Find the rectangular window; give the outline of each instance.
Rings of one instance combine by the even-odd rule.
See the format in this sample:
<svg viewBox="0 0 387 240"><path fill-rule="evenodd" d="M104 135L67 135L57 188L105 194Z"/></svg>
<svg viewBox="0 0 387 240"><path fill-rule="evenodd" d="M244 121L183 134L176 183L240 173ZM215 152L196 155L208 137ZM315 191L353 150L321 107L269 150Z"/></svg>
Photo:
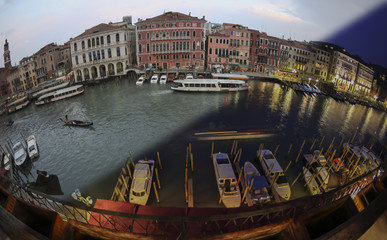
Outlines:
<svg viewBox="0 0 387 240"><path fill-rule="evenodd" d="M116 52L117 50L117 56L120 57L120 47L117 47Z"/></svg>
<svg viewBox="0 0 387 240"><path fill-rule="evenodd" d="M111 58L112 57L111 53L111 49L109 47L108 52L108 58Z"/></svg>
<svg viewBox="0 0 387 240"><path fill-rule="evenodd" d="M141 34L138 34L138 39L141 39Z"/></svg>

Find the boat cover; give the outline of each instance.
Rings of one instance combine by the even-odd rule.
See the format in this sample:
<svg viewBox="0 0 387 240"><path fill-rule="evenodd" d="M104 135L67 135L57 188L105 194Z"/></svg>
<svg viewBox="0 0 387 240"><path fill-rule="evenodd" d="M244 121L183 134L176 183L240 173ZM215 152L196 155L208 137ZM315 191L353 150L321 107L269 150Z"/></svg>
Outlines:
<svg viewBox="0 0 387 240"><path fill-rule="evenodd" d="M248 183L252 183L251 182L254 177L254 181L253 184L252 189L259 189L264 188L269 186L267 181L265 177L263 176L252 176L247 175L246 178Z"/></svg>

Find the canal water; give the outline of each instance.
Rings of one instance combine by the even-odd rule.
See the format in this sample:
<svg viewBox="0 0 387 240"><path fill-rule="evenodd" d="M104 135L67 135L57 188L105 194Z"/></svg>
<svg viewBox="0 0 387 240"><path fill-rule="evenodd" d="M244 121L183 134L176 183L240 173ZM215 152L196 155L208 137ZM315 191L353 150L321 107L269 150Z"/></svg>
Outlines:
<svg viewBox="0 0 387 240"><path fill-rule="evenodd" d="M255 80L249 82L248 92L224 93L196 93L174 92L170 89L170 85L151 85L135 86L135 79L123 79L85 88L85 93L76 97L41 106L31 104L26 109L7 116L1 116L0 121L14 120L14 124L10 127L1 126L1 146L5 145L7 140L15 142L32 134L36 136L41 156L26 166L25 173L30 172L29 180L36 176L36 170L43 170L58 176L64 195L54 197L67 201L72 201L71 194L78 187L84 196L90 195L94 198L110 199L121 170L131 152L135 161L145 158L157 160L157 151L160 155L163 169L159 169L161 188L158 192L161 206L186 206L184 188L186 149L191 142L194 161L194 171L189 170L189 177L193 177L194 203L196 207L218 207L219 194L217 190L211 156L211 141L199 140L194 133L220 131L263 131L273 133L271 137L255 139L240 140L237 146L242 148L241 165L245 161L251 161L258 166L255 156L260 144L272 150L279 144L277 158L284 169L289 161L295 159L304 139L305 143L304 151L308 149L315 138L318 144L324 136L323 146L326 150L334 137L337 146L343 137L346 142L355 135L354 143L360 145L372 142L377 147L383 146L387 141L387 124L386 113L363 106L340 102L325 96L312 97L301 95L276 83ZM95 124L90 128L80 128L64 126L60 120L66 115L71 119L92 120ZM231 152L232 140L215 141L214 152ZM302 168L302 160L290 167L286 177L290 183L295 179ZM292 189L292 199L306 194L303 181L298 181ZM157 204L153 190L148 204ZM290 144L293 146L289 156L287 154Z"/></svg>

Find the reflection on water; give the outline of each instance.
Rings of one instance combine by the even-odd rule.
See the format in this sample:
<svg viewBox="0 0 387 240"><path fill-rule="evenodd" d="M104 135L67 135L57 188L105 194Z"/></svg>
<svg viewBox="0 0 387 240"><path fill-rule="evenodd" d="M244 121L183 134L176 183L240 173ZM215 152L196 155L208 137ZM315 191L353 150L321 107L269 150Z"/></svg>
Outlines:
<svg viewBox="0 0 387 240"><path fill-rule="evenodd" d="M239 146L243 148L242 161L254 161L255 153L260 143L264 143L267 148L274 149L279 142L278 159L283 167L296 156L284 157L290 144L294 141L294 149L298 149L305 138L307 146L314 139L321 139L324 135L329 143L333 137L349 139L359 129L355 143L359 144L371 138L380 143L385 143L387 126L385 113L360 106L335 101L329 97L319 96L314 98L297 94L291 89L284 88L277 84L268 82L250 81L249 92L225 93L196 93L174 92L170 90L170 85L154 85L146 84L140 87L136 86L134 80L123 80L86 88L86 92L80 96L38 107L33 104L24 110L8 116L1 116L0 121L4 122L10 118L16 122L10 127L1 126L1 145L9 138L14 142L20 139L20 132L24 136L35 134L41 153L40 159L32 163L32 175L37 168L58 175L65 197L69 197L74 189L81 188L82 193L96 197L110 198L120 170L131 151L135 159L148 158L156 158L155 152L160 152L165 168L160 174L163 189L159 192L162 201L168 205L184 205L184 177L185 153L188 142L192 142L195 164L194 180L195 202L196 206L217 206L218 199L213 170L208 158L212 143L193 140L193 132L240 129L277 129L277 135L267 139L241 140ZM94 121L94 128L76 128L65 126L60 121L66 114L71 118ZM229 152L232 144L232 140L215 142L215 151ZM289 169L287 175L288 181L293 182L301 168L301 164ZM294 186L295 198L303 192L303 183ZM150 197L150 203L155 203L154 198Z"/></svg>

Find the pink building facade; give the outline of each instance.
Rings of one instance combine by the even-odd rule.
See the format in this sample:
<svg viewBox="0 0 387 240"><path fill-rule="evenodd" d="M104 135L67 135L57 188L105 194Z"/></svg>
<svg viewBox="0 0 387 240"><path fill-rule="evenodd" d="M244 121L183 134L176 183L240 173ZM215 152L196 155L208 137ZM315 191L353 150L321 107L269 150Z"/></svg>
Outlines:
<svg viewBox="0 0 387 240"><path fill-rule="evenodd" d="M136 24L137 28L137 43L138 63L140 67L147 68L151 66L161 69L168 69L199 68L204 66L205 48L204 38L205 34L205 25L206 21L204 17L200 19L192 16L176 12L166 12L164 14L144 20L139 19Z"/></svg>
<svg viewBox="0 0 387 240"><path fill-rule="evenodd" d="M263 32L260 32L256 30L250 30L250 66L252 71L270 73L274 72L278 67L279 63L280 51L280 39L270 36Z"/></svg>

